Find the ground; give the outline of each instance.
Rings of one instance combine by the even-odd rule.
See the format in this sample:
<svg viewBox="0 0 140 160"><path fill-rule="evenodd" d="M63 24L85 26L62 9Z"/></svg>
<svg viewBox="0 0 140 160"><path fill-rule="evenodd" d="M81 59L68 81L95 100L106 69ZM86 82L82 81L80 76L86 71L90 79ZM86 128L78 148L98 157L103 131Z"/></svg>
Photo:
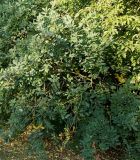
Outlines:
<svg viewBox="0 0 140 160"><path fill-rule="evenodd" d="M16 141L16 140L8 144L4 145L3 144L0 148L0 160L41 160L41 159L36 157L36 156L31 155L30 156L26 150L26 144L21 141ZM47 148L47 152L48 158L50 160L84 160L78 155L77 155L71 151L69 150L64 149L62 152L58 147L57 147L51 144L48 144Z"/></svg>
<svg viewBox="0 0 140 160"><path fill-rule="evenodd" d="M4 144L2 140L0 138L0 160L42 160L42 158L38 158L37 156L33 155L29 155L29 152L27 152L28 136L32 130L32 129L31 125L25 132L16 139L7 144ZM53 144L48 140L45 141L46 147L46 154L48 158L47 160L84 160L84 159L72 151L67 149L61 149L63 148L59 146L59 147ZM96 160L122 160L121 155L123 155L124 151L121 147L117 147L119 148L116 150L112 149L108 151L105 153L97 153L96 156ZM46 158L44 159L46 160Z"/></svg>

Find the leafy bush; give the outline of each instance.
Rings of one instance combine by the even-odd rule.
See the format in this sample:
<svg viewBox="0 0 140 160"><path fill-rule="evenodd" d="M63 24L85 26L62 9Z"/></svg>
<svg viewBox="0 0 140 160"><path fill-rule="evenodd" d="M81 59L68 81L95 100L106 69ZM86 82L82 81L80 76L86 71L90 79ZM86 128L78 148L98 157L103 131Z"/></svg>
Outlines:
<svg viewBox="0 0 140 160"><path fill-rule="evenodd" d="M12 138L23 132L28 125L33 125L35 130L30 136L33 146L39 148L43 146L43 139L47 137L57 142L61 143L60 136L62 136L63 144L68 145L70 141L77 139L77 144L82 148L85 159L93 159L93 155L99 151L104 152L112 148L122 147L130 158L136 159L139 155L140 127L140 106L139 93L140 47L140 41L139 36L140 26L139 3L136 5L134 0L126 3L125 0L89 1L59 0L46 0L34 1L21 0L9 1L2 1L0 6L1 20L0 54L1 58L0 85L0 118L2 122L8 125L9 129L5 136L6 139Z"/></svg>

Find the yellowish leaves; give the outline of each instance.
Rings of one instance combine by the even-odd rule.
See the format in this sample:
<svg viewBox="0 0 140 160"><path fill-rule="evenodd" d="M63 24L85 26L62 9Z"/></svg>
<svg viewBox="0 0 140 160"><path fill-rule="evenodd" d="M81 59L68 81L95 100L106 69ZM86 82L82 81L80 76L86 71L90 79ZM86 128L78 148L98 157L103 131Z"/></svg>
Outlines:
<svg viewBox="0 0 140 160"><path fill-rule="evenodd" d="M62 146L60 148L61 153L63 151L63 147L64 149L67 143L68 143L71 138L72 140L73 135L75 131L75 127L73 125L72 129L68 128L64 128L64 132L59 134L59 137L62 142Z"/></svg>
<svg viewBox="0 0 140 160"><path fill-rule="evenodd" d="M43 130L44 128L45 127L41 124L37 125L37 126L33 124L32 128L33 126L33 130Z"/></svg>
<svg viewBox="0 0 140 160"><path fill-rule="evenodd" d="M0 139L0 145L3 145L3 141L4 140Z"/></svg>
<svg viewBox="0 0 140 160"><path fill-rule="evenodd" d="M125 77L124 79L124 74L120 74L120 75L116 73L115 74L115 78L118 80L119 84L124 84L126 81Z"/></svg>

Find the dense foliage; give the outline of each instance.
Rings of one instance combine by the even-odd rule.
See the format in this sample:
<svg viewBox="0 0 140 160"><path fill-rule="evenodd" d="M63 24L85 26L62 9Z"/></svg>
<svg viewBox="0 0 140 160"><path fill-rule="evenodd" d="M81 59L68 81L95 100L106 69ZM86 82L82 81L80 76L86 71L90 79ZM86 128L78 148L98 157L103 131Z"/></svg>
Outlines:
<svg viewBox="0 0 140 160"><path fill-rule="evenodd" d="M92 160L98 151L103 152L120 147L124 149L125 154L123 159L133 159L138 160L140 152L140 98L139 94L140 70L140 2L135 0L99 0L97 1L91 0L5 0L0 3L0 108L0 120L4 126L9 126L7 131L2 130L5 140L13 138L25 131L28 126L32 125L34 129L29 138L34 150L38 150L43 148L43 141L46 137L64 146L68 146L73 142L82 150L82 154L86 160Z"/></svg>

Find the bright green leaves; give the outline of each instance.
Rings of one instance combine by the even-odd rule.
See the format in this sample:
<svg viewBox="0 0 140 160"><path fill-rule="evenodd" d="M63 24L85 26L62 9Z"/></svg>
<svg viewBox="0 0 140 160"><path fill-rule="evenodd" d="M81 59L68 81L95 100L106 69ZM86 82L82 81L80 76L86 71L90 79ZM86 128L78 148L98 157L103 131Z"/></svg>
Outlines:
<svg viewBox="0 0 140 160"><path fill-rule="evenodd" d="M113 50L111 51L116 53L115 54L113 57L113 58L116 63L114 68L113 63L111 65L113 66L109 66L115 70L131 74L129 73L132 71L131 75L132 74L138 71L138 68L136 68L140 65L137 63L139 58L139 54L140 54L137 48L137 42L139 45L139 40L135 37L138 37L139 33L139 29L140 25L139 20L140 22L140 17L137 15L132 15L129 13L127 14L125 6L122 2L118 1L116 5L110 5L109 8L112 9L112 12L111 12L106 15L105 16L105 12L101 13L106 17L104 20L102 24L104 32L103 33L103 41L105 46L108 46L110 43L110 50ZM136 60L132 62L131 59L135 59ZM134 66L138 65L137 66L137 67Z"/></svg>

